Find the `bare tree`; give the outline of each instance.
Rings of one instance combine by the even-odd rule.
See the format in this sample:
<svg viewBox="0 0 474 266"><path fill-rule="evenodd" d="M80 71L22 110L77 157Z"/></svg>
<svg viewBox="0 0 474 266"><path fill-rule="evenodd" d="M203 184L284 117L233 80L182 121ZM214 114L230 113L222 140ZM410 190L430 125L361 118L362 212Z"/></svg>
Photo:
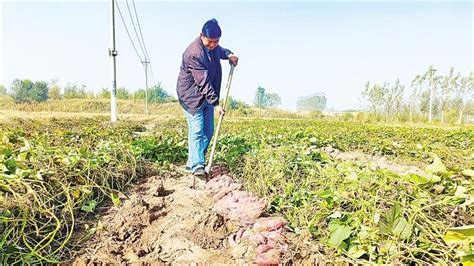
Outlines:
<svg viewBox="0 0 474 266"><path fill-rule="evenodd" d="M451 67L448 75L444 76L441 81L440 88L441 86L440 95L440 115L441 113L440 122L441 124L444 123L445 116L445 112L448 106L450 96L454 90L458 85L459 77L460 79L460 74L459 74L455 76L454 73L454 69L455 68Z"/></svg>
<svg viewBox="0 0 474 266"><path fill-rule="evenodd" d="M466 103L466 99L471 99L472 95L474 91L474 72L470 72L466 77L461 78L459 84L457 92L457 94L460 100L459 114L459 118L458 122L461 126L464 122L464 110Z"/></svg>
<svg viewBox="0 0 474 266"><path fill-rule="evenodd" d="M437 70L431 65L430 65L427 71L427 72L420 76L420 80L421 84L425 84L425 82L428 87L429 91L429 101L428 118L428 122L431 123L432 121L433 115L433 105L435 94L439 85L440 81L440 76L436 75Z"/></svg>
<svg viewBox="0 0 474 266"><path fill-rule="evenodd" d="M397 114L399 113L402 106L403 98L403 94L405 86L401 85L399 81L399 79L397 79L394 85L390 86L390 84L388 83L384 83L383 88L385 96L384 99L385 110L387 119L393 115L393 114Z"/></svg>
<svg viewBox="0 0 474 266"><path fill-rule="evenodd" d="M384 102L385 92L384 87L378 84L373 84L371 87L370 82L367 82L365 88L366 89L362 92L362 96L368 101L370 111L374 113L376 116L382 111Z"/></svg>
<svg viewBox="0 0 474 266"><path fill-rule="evenodd" d="M409 97L409 105L408 103L409 109L409 121L413 123L413 116L415 112L418 113L419 109L420 100L420 96L419 93L421 85L420 80L421 75L417 75L412 81L411 84L412 92Z"/></svg>

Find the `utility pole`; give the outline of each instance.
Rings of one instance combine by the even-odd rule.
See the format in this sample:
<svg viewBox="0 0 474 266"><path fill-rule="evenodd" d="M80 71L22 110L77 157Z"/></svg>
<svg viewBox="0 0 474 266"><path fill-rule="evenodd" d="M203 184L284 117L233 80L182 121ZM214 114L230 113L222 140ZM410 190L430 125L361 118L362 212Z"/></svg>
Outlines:
<svg viewBox="0 0 474 266"><path fill-rule="evenodd" d="M112 48L109 48L109 56L111 60L112 87L111 96L111 122L116 122L117 120L117 114L116 91L116 57L118 53L115 49L115 14L114 12L115 0L111 0L111 14L110 12L111 18L111 44Z"/></svg>
<svg viewBox="0 0 474 266"><path fill-rule="evenodd" d="M142 63L144 65L145 73L145 79L146 83L145 92L145 112L147 116L149 116L148 105L148 74L147 76L148 70L148 65L150 62L146 57L144 62L143 60Z"/></svg>

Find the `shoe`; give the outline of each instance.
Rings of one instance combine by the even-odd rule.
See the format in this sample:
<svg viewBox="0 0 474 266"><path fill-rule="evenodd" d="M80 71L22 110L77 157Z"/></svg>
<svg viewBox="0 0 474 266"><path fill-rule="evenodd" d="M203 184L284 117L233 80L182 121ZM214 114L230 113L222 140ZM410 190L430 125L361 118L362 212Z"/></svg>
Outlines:
<svg viewBox="0 0 474 266"><path fill-rule="evenodd" d="M196 169L193 174L194 176L199 178L203 180L205 180L206 176L206 173L203 167L200 167Z"/></svg>

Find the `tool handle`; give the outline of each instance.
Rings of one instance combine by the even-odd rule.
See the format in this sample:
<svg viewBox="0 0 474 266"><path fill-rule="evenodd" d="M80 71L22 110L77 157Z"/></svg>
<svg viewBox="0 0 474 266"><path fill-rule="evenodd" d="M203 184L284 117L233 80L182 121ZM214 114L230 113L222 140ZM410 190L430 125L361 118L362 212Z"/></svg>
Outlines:
<svg viewBox="0 0 474 266"><path fill-rule="evenodd" d="M208 165L206 167L205 171L209 174L210 174L214 156L215 154L215 150L219 133L224 114L220 114L218 120L216 131L213 141ZM225 110L228 98L234 70L235 65L231 65L230 71L227 82L226 87L226 95L224 99L223 108Z"/></svg>

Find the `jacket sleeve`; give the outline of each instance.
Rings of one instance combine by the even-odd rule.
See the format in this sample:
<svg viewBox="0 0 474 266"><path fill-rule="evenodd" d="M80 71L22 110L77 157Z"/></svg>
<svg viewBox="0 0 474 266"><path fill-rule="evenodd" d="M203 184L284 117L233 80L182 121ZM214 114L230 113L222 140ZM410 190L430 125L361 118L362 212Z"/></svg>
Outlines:
<svg viewBox="0 0 474 266"><path fill-rule="evenodd" d="M227 59L228 59L229 54L233 53L229 50L225 48L219 46L219 58L224 60Z"/></svg>
<svg viewBox="0 0 474 266"><path fill-rule="evenodd" d="M189 71L190 71L195 82L198 87L200 93L205 96L209 104L216 106L219 104L219 99L213 87L210 79L208 75L208 72L201 59L199 55L191 54L185 58L186 65Z"/></svg>

